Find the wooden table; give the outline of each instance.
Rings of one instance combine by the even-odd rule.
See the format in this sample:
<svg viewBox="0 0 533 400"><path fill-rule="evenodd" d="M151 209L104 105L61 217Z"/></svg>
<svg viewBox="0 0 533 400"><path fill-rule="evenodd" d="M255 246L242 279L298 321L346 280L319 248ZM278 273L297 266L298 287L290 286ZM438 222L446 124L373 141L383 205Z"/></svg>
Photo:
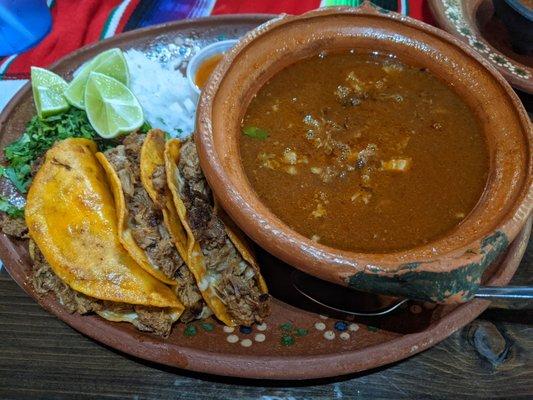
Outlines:
<svg viewBox="0 0 533 400"><path fill-rule="evenodd" d="M86 338L43 310L14 283L4 269L0 273L0 399L222 399L293 400L316 399L429 399L487 399L491 398L520 399L533 398L533 311L488 310L478 319L440 344L407 360L377 370L335 379L301 382L281 382L255 381L215 377L159 366L124 355ZM533 240L529 241L528 249L513 283L533 285Z"/></svg>

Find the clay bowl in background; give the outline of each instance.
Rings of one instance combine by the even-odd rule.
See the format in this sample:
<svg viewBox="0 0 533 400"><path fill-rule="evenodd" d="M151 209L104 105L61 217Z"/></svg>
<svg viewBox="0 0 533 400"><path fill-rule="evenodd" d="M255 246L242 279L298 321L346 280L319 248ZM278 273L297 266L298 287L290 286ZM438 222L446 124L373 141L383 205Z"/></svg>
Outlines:
<svg viewBox="0 0 533 400"><path fill-rule="evenodd" d="M469 300L476 291L485 268L502 253L524 225L531 211L533 202L531 145L533 141L530 123L524 108L510 87L494 67L467 46L447 33L415 20L366 5L359 8L330 8L310 12L300 16L282 16L266 23L246 35L215 70L199 101L196 139L202 167L209 183L223 207L246 233L269 252L303 271L329 281L363 290L438 302L459 302ZM239 147L240 124L251 99L265 82L284 67L325 50L332 52L349 49L366 50L394 54L409 65L428 68L430 72L453 87L475 113L486 136L490 155L490 173L484 193L477 206L462 223L443 237L428 244L408 250L386 254L365 254L339 250L316 243L292 230L271 212L259 199L248 182L240 160Z"/></svg>
<svg viewBox="0 0 533 400"><path fill-rule="evenodd" d="M496 67L512 86L526 93L533 94L533 56L528 56L524 54L518 54L512 46L512 34L495 12L495 6L504 4L506 0L459 0L455 1L445 0L429 0L428 5L439 27L445 30L479 53L483 58Z"/></svg>

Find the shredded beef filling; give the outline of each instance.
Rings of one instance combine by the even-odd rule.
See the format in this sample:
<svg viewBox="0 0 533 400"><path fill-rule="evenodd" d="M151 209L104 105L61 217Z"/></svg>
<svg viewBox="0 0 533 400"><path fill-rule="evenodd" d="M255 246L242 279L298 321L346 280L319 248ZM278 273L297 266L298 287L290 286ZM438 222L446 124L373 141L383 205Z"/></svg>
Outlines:
<svg viewBox="0 0 533 400"><path fill-rule="evenodd" d="M159 192L157 193L161 196L166 196L167 194L167 186L166 173L164 165L160 165L155 168L155 169L152 175L152 183L154 187L154 189Z"/></svg>
<svg viewBox="0 0 533 400"><path fill-rule="evenodd" d="M33 268L31 277L33 286L38 293L43 294L51 291L55 294L61 304L71 313L76 312L82 314L99 311L103 310L103 302L89 297L72 289L57 277L34 242L30 240L29 244L30 254L33 260Z"/></svg>
<svg viewBox="0 0 533 400"><path fill-rule="evenodd" d="M29 244L30 250L30 254L34 262L31 277L31 281L36 291L41 294L53 292L63 306L71 313L87 314L92 312L107 311L118 313L137 313L137 318L131 321L138 330L151 332L160 336L167 337L170 333L173 322L168 310L159 308L106 301L99 300L85 295L72 289L58 278L34 242L30 240Z"/></svg>
<svg viewBox="0 0 533 400"><path fill-rule="evenodd" d="M154 204L142 184L140 177L140 152L145 135L132 134L125 139L123 144L105 152L106 157L117 173L121 182L129 215L128 225L136 242L147 254L152 264L162 271L168 278L173 278L178 268L182 265L183 261L175 249L169 234L163 224L163 217L161 212Z"/></svg>
<svg viewBox="0 0 533 400"><path fill-rule="evenodd" d="M262 294L259 288L256 270L244 260L227 235L224 224L215 213L211 193L200 167L195 145L191 139L182 145L178 167L180 175L183 179L179 189L188 212L189 223L194 234L199 243L205 258L208 275L218 275L215 288L221 301L226 305L230 314L235 321L242 325L250 325L255 322L261 322L269 313L268 294Z"/></svg>
<svg viewBox="0 0 533 400"><path fill-rule="evenodd" d="M15 218L11 217L4 213L0 213L0 223L1 229L4 234L18 238L23 239L28 237L28 229L23 218Z"/></svg>
<svg viewBox="0 0 533 400"><path fill-rule="evenodd" d="M171 331L173 321L169 313L160 308L154 307L143 307L135 306L134 308L138 317L133 322L134 326L138 329L142 331L154 332L163 337L168 337Z"/></svg>
<svg viewBox="0 0 533 400"><path fill-rule="evenodd" d="M164 224L162 212L154 203L144 188L140 176L140 154L145 135L131 134L118 146L105 152L106 157L117 173L121 181L129 217L128 224L135 242L146 252L151 263L159 269L168 277L177 280L177 284L174 289L178 297L186 308L180 319L185 322L195 319L202 313L205 304L192 274L178 252L169 233ZM166 190L166 177L164 167L155 169L152 178L155 188L162 193Z"/></svg>

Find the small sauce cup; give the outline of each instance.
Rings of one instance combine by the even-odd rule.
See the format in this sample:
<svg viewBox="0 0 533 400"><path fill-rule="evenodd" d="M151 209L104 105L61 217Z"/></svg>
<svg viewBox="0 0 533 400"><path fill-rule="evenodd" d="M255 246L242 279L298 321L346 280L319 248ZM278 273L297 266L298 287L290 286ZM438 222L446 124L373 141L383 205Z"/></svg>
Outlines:
<svg viewBox="0 0 533 400"><path fill-rule="evenodd" d="M226 40L213 43L203 48L193 56L188 65L186 71L186 75L190 86L195 96L195 101L197 101L200 95L202 87L206 84L211 74L223 57L224 53L231 49L239 40Z"/></svg>

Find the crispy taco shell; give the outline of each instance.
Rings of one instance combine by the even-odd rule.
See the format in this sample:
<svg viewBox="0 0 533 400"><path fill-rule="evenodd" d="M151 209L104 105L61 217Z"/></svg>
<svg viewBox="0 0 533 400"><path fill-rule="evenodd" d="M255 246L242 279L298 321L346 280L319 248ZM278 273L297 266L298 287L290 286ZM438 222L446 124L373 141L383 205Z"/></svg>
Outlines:
<svg viewBox="0 0 533 400"><path fill-rule="evenodd" d="M188 260L190 268L194 274L199 287L205 300L218 319L230 327L242 323L232 316L227 307L217 293L215 280L209 276L204 255L200 243L195 237L189 223L188 212L184 201L181 196L179 187L184 178L180 174L178 166L180 157L181 143L178 139L172 139L166 142L165 153L165 161L168 183L178 214L187 233L187 246ZM253 255L242 236L238 234L238 230L232 229L228 224L224 224L227 236L243 259L252 267L255 272L257 279L257 284L261 293L265 294L268 293L266 284L260 273L258 265ZM215 213L218 208L215 204Z"/></svg>
<svg viewBox="0 0 533 400"><path fill-rule="evenodd" d="M166 227L172 237L178 251L183 259L187 260L187 233L183 225L173 202L171 193L168 189L164 192L158 191L153 182L152 178L157 168L166 166L164 156L166 138L164 132L160 130L153 129L149 131L142 147L140 160L141 164L141 180L145 189L154 203L161 209Z"/></svg>
<svg viewBox="0 0 533 400"><path fill-rule="evenodd" d="M133 231L129 225L130 216L127 206L123 187L120 178L112 164L108 159L104 153L97 153L96 156L105 171L111 187L117 210L119 238L122 244L131 255L143 269L159 280L170 285L176 285L176 280L169 277L150 260L146 251L141 248L135 239ZM179 228L173 229L176 232Z"/></svg>
<svg viewBox="0 0 533 400"><path fill-rule="evenodd" d="M95 157L96 144L88 139L74 138L59 142L47 152L43 165L35 177L28 194L25 214L30 236L35 242L56 275L72 289L92 298L120 303L148 306L173 308L172 313L182 313L183 307L170 288L148 274L140 267L122 246L118 237L117 216L112 195L104 172ZM115 319L124 320L120 316L114 315Z"/></svg>
<svg viewBox="0 0 533 400"><path fill-rule="evenodd" d="M162 211L164 223L179 253L184 260L188 261L188 236L176 209L167 183L164 156L166 139L164 131L152 129L147 134L142 146L140 159L142 184L157 208ZM195 278L187 263L177 271L178 279L174 290L185 307L187 311L182 314L182 320L187 322L193 319L209 317L212 313L203 300L196 283Z"/></svg>

